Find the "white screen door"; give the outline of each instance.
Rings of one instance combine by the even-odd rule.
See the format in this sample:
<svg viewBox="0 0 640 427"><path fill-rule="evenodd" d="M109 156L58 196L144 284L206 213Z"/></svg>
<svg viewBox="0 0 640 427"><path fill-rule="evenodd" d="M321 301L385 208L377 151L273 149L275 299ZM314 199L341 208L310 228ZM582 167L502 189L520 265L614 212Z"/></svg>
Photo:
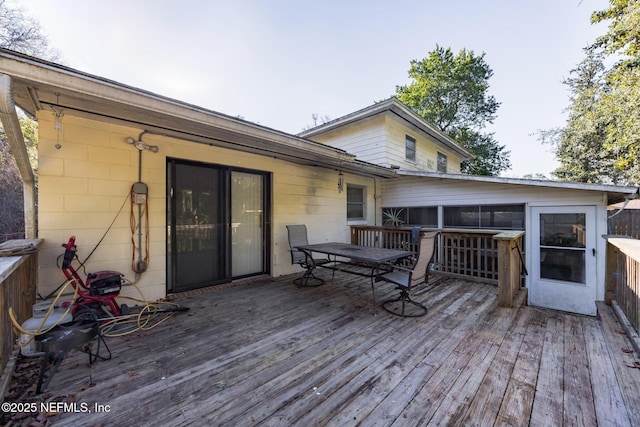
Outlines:
<svg viewBox="0 0 640 427"><path fill-rule="evenodd" d="M595 208L591 206L579 206L575 207L532 207L532 246L533 250L529 299L529 304L570 312L591 315L596 315L596 275Z"/></svg>

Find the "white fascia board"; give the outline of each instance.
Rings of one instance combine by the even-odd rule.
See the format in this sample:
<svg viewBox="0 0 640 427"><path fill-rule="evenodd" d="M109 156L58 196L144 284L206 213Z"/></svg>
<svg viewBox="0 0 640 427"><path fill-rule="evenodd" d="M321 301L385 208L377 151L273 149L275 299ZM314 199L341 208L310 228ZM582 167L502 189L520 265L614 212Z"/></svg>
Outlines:
<svg viewBox="0 0 640 427"><path fill-rule="evenodd" d="M560 188L591 191L598 191L612 193L622 194L631 199L638 198L640 189L639 187L629 186L621 186L601 184L597 184L543 180L538 180L519 178L496 177L446 173L430 172L423 172L403 170L398 170L397 174L401 176L412 176L423 177L433 179L468 181L491 183L545 187Z"/></svg>

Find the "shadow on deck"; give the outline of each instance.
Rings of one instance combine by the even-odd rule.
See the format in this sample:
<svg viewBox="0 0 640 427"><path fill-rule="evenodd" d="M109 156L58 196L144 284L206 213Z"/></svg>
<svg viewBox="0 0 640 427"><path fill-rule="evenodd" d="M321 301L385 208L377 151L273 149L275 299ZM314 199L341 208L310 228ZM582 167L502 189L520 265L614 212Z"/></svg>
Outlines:
<svg viewBox="0 0 640 427"><path fill-rule="evenodd" d="M50 387L53 401L72 397L92 409L95 403L109 406L109 413L63 413L51 418L53 425L227 425L232 426L266 425L509 425L640 425L640 369L634 368L634 355L626 352L629 345L607 306L601 306L602 320L524 306L497 308L495 286L452 280L420 289L415 298L429 306L428 315L418 318L398 318L379 309L376 317L372 315L370 283L361 278L337 273L335 280L317 288L297 288L288 276L178 296L177 302L192 309L152 329L123 338L108 338L114 358L87 367L85 354L73 353L64 360ZM391 286L381 284L376 291L378 302L396 294Z"/></svg>

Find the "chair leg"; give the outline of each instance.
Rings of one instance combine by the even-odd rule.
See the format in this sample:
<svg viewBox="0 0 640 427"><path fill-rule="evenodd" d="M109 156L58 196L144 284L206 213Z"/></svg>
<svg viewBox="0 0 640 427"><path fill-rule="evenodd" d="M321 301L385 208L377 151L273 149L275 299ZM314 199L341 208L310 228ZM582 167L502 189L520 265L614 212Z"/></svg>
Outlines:
<svg viewBox="0 0 640 427"><path fill-rule="evenodd" d="M382 306L384 310L394 315L402 317L420 317L426 315L428 310L426 306L411 299L410 295L408 291L405 287L397 287L400 291L400 295L396 298L387 300L382 303ZM406 304L411 304L418 307L419 311L415 313L411 312L406 314ZM401 302L401 311L396 311L387 306L397 302Z"/></svg>
<svg viewBox="0 0 640 427"><path fill-rule="evenodd" d="M315 276L312 268L308 268L301 277L293 280L294 284L300 287L313 287L322 285L325 283L324 279Z"/></svg>

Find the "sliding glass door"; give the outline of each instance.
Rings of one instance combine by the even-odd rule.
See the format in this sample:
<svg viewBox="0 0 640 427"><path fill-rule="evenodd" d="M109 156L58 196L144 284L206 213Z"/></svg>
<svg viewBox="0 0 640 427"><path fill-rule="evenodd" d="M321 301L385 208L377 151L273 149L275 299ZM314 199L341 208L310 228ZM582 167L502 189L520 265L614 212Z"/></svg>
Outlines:
<svg viewBox="0 0 640 427"><path fill-rule="evenodd" d="M268 250L268 208L269 174L255 171L237 170L228 167L175 160L169 160L167 167L168 187L167 220L167 290L172 293L228 282L235 278L269 273Z"/></svg>

